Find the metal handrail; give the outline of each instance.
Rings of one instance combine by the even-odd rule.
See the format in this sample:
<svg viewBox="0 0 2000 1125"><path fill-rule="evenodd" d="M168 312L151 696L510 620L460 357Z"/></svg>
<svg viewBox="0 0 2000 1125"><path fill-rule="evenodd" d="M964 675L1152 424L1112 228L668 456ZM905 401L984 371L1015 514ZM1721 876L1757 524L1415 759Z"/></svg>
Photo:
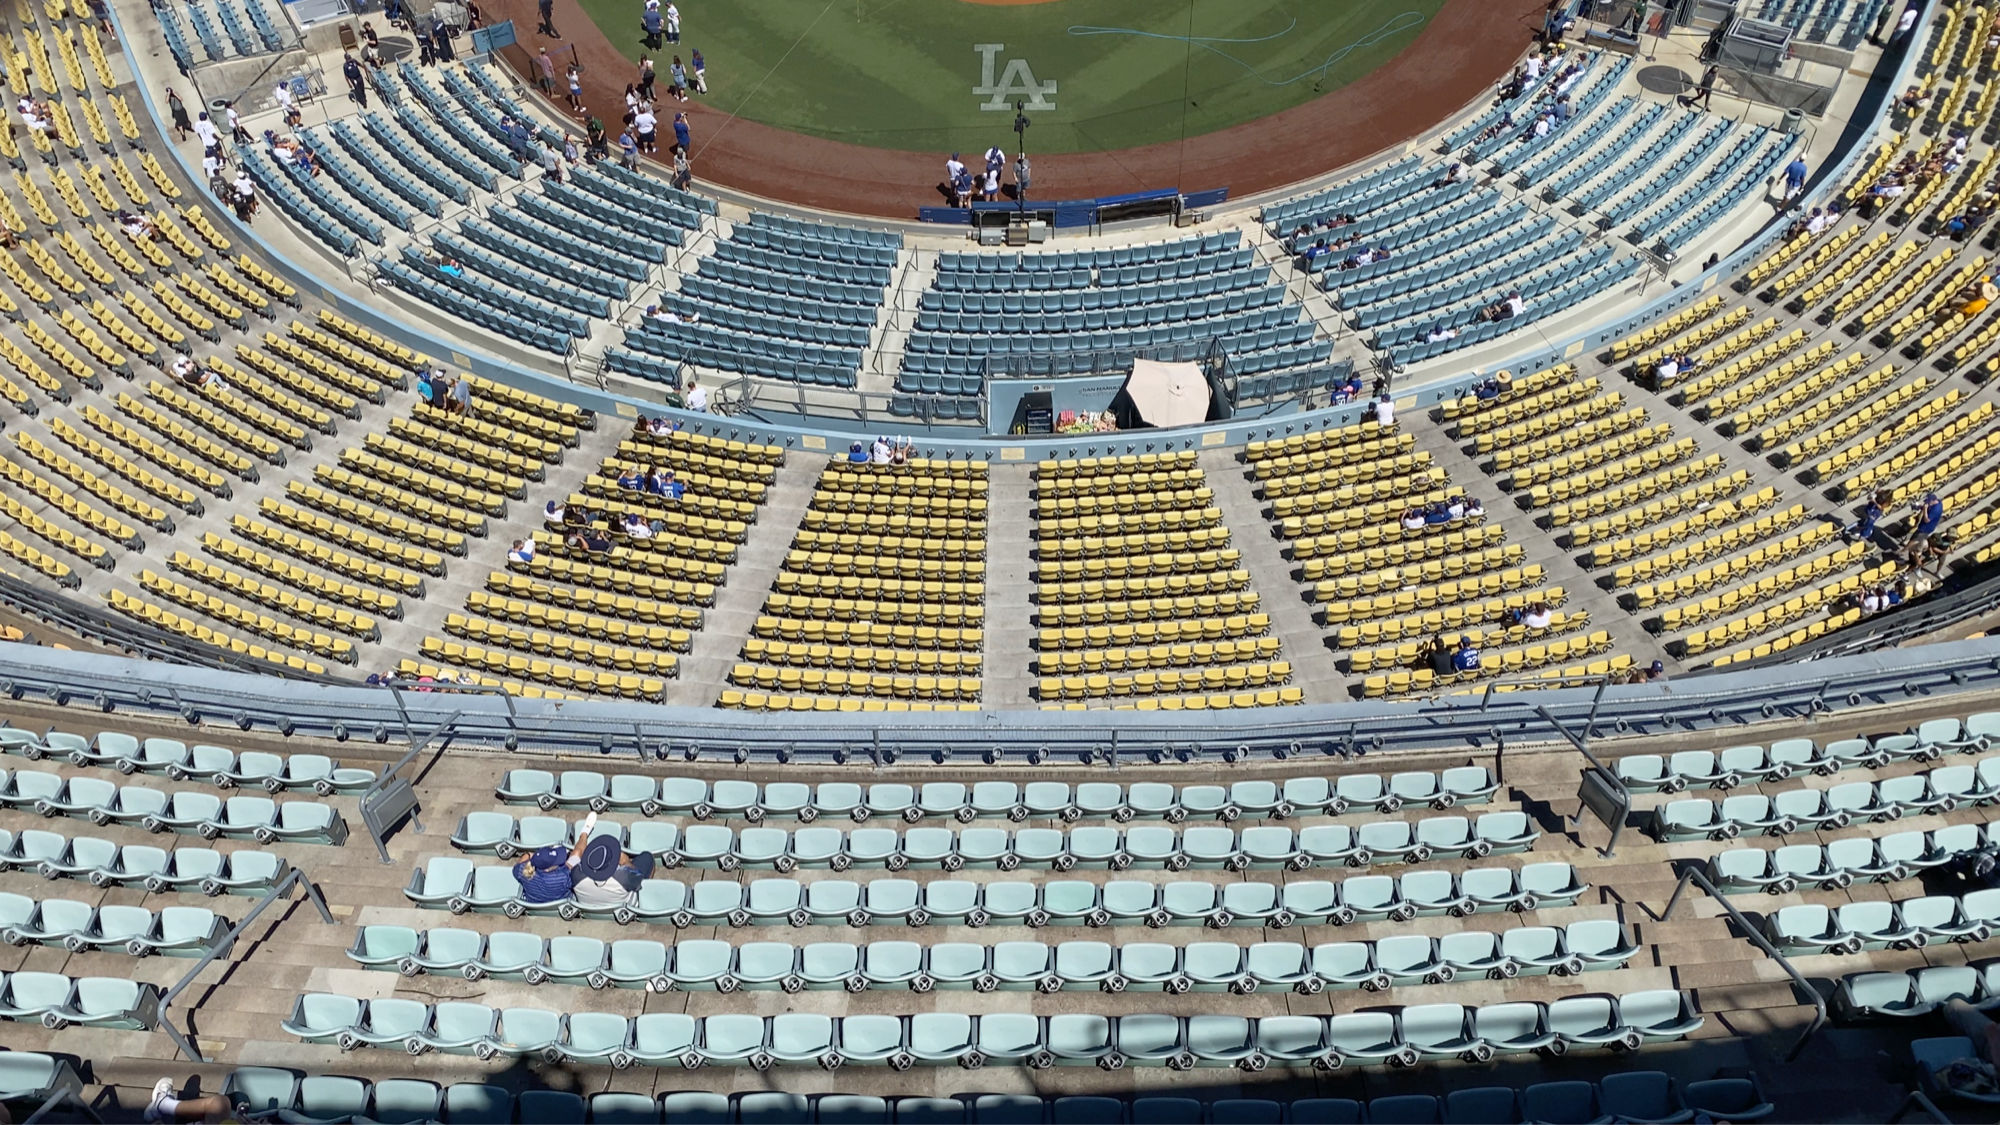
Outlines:
<svg viewBox="0 0 2000 1125"><path fill-rule="evenodd" d="M315 905L324 923L332 926L336 923L322 894L301 869L294 867L242 917L173 985L160 996L156 1011L157 1028L167 1035L189 1061L203 1063L207 1062L189 1034L175 1026L169 1015L170 1006L209 965L232 952L236 938L275 901L289 898L293 886L303 886L308 900Z"/></svg>
<svg viewBox="0 0 2000 1125"><path fill-rule="evenodd" d="M1789 1064L1797 1059L1810 1039L1828 1022L1828 1012L1825 1000L1795 967L1715 886L1694 864L1684 866L1675 890L1656 919L1664 923L1670 919L1688 885L1693 883L1708 894L1724 911L1746 937L1776 962L1792 981L1799 993L1810 998L1815 1010L1814 1018L1783 1059Z"/></svg>

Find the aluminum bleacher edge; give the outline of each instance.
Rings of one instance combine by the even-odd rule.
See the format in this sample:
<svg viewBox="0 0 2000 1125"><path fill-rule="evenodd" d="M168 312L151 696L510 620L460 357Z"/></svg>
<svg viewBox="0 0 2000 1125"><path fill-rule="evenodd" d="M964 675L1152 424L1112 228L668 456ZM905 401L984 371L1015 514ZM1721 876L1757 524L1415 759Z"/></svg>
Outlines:
<svg viewBox="0 0 2000 1125"><path fill-rule="evenodd" d="M256 245L261 257L282 276L368 328L479 375L606 414L630 418L640 412L679 415L695 431L807 450L843 449L851 440L868 438L875 430L766 425L745 419L680 414L661 405L568 382L490 357L463 352L452 343L380 314L349 295L322 284L318 274L282 254L253 229L225 214L237 236ZM1039 440L940 433L931 435L932 456L966 455L1003 460L1036 460L1047 457L1084 457L1164 450L1219 447L1351 424L1359 419L1359 408L1350 405L1250 424L1226 423L1159 434L1127 435L1107 441L1067 438ZM1399 398L1423 408L1458 397L1489 370L1533 371L1589 352L1701 300L1783 235L1784 223L1775 222L1708 270L1641 308L1558 343L1498 363L1396 390ZM1837 163L1816 168L1801 207L1840 187L1888 120L1877 116L1865 131L1850 137ZM1909 84L1919 53L1906 50L1895 78L1878 88L1892 92ZM205 181L180 148L165 146L191 183ZM156 124L161 118L150 89L143 81L136 86ZM1906 43L1923 43L1934 11L1929 9ZM123 42L129 42L115 7L108 10Z"/></svg>
<svg viewBox="0 0 2000 1125"><path fill-rule="evenodd" d="M0 645L0 695L103 710L139 711L289 734L384 742L449 728L453 745L533 746L542 751L700 758L707 760L819 763L968 760L1084 761L1213 758L1241 761L1399 750L1487 754L1497 747L1558 743L1589 728L1600 749L1607 740L1736 727L1776 717L1814 717L2000 689L2000 636L1651 684L1566 688L1399 704L1362 702L1293 707L1273 716L1122 713L1111 723L1103 713L997 712L904 716L892 725L868 715L814 714L809 720L685 707L590 701L548 702L507 696L300 683L274 694L269 677L207 669L132 660L14 643Z"/></svg>

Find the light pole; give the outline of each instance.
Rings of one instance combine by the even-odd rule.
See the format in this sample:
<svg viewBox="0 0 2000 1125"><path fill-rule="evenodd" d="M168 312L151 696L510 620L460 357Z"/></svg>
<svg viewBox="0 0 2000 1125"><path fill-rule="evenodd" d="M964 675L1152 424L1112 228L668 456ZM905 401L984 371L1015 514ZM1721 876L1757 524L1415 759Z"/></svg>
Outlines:
<svg viewBox="0 0 2000 1125"><path fill-rule="evenodd" d="M1025 133L1031 124L1025 113L1025 101L1017 101L1016 107L1017 113L1013 123L1013 128L1017 135L1017 152L1023 169L1027 166L1027 155L1025 151ZM1025 213L1025 197L1027 186L1017 173L1017 211Z"/></svg>

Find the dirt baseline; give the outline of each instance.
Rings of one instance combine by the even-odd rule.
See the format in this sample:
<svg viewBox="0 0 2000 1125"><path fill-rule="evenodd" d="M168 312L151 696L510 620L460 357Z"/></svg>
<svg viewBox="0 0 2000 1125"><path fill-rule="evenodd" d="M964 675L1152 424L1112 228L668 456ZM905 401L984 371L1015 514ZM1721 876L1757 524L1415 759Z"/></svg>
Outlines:
<svg viewBox="0 0 2000 1125"><path fill-rule="evenodd" d="M1033 156L1033 196L1044 200L1088 198L1171 186L1192 192L1227 186L1234 198L1300 182L1417 137L1491 88L1527 47L1544 6L1536 0L1449 0L1414 43L1381 67L1331 94L1243 125L1181 141L1091 153ZM919 207L939 205L945 153L927 154L863 147L797 134L734 117L710 101L695 98L684 104L664 100L656 105L664 142L675 110L689 113L696 182L708 181L764 197L812 208L897 219L915 219ZM559 59L573 48L584 67L584 102L615 134L626 84L636 78L636 66L572 0L554 0L554 24L566 37L557 41L538 35L535 0L488 0L489 19L514 19L520 43L501 52L518 73L532 80L531 51L544 46ZM995 141L1011 151L1012 133L1000 132ZM664 58L655 53L655 65L664 79Z"/></svg>

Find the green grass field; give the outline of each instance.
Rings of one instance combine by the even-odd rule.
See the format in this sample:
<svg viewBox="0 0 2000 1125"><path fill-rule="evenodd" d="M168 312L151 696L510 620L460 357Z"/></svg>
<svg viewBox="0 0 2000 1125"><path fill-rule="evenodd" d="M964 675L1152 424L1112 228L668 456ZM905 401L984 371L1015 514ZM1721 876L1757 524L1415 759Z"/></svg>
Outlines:
<svg viewBox="0 0 2000 1125"><path fill-rule="evenodd" d="M1013 103L1028 101L1030 152L1099 151L1173 140L1234 126L1330 93L1382 64L1413 42L1444 0L1073 0L1005 5L956 0L683 0L683 40L655 57L664 85L668 58L700 48L707 63L710 106L779 128L867 146L923 151L980 150L995 142L1012 151ZM635 0L582 0L613 44L636 58L642 51ZM1055 82L1054 92L1035 100L1029 79L1040 90ZM979 44L1003 44L1005 50L978 52Z"/></svg>

